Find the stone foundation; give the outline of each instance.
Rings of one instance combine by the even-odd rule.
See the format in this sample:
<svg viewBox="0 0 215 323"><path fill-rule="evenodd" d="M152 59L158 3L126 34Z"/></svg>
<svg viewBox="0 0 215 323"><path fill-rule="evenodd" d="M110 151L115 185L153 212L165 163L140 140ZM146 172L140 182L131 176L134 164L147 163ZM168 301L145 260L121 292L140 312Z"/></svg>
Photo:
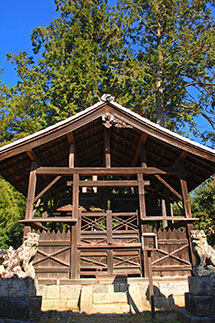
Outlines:
<svg viewBox="0 0 215 323"><path fill-rule="evenodd" d="M20 322L18 323L27 322L36 322L39 318L41 314L41 306L42 296L36 296L36 290L34 282L31 278L27 278L21 279L17 277L5 279L0 279L0 322Z"/></svg>
<svg viewBox="0 0 215 323"><path fill-rule="evenodd" d="M185 293L185 309L181 311L182 317L185 322L190 323L208 323L215 322L215 277L209 278L211 277L188 277L189 287L189 293Z"/></svg>
<svg viewBox="0 0 215 323"><path fill-rule="evenodd" d="M148 290L149 283L147 279L137 279L133 279L113 281L97 281L93 279L86 282L83 281L82 284L69 283L69 280L66 285L61 284L57 285L37 285L37 295L42 296L42 311L51 310L65 311L70 310L80 312L84 312L88 314L99 313L115 313L119 314L124 313L137 313L152 309L151 308L148 298L149 293ZM170 276L169 281L160 279L154 281L155 304L156 308L173 308L177 306L184 306L184 293L188 291L188 286L187 279L183 279L180 277L172 279Z"/></svg>

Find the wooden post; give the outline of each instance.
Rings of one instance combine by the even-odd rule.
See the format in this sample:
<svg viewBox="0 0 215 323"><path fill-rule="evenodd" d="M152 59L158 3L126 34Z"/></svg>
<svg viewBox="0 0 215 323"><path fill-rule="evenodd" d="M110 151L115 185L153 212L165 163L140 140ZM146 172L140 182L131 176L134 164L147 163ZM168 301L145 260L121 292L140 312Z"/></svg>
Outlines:
<svg viewBox="0 0 215 323"><path fill-rule="evenodd" d="M78 271L80 261L78 256L79 256L78 250L77 247L79 232L78 233L79 224L78 226L79 210L79 174L74 174L73 177L73 219L77 219L77 223L73 226L71 228L71 257L70 262L71 274L71 278L74 279L78 279L79 277Z"/></svg>
<svg viewBox="0 0 215 323"><path fill-rule="evenodd" d="M152 319L156 318L155 317L155 312L154 297L153 280L152 274L151 257L151 250L148 250L147 253L148 263L148 267L149 283L149 298L151 306Z"/></svg>
<svg viewBox="0 0 215 323"><path fill-rule="evenodd" d="M36 174L36 169L38 165L39 164L35 161L32 162L31 170L29 175L28 192L27 197L27 201L25 215L25 219L31 219L33 216L33 205L35 196L36 186L37 177ZM26 226L24 229L24 237L26 237L27 233L31 230L29 226Z"/></svg>
<svg viewBox="0 0 215 323"><path fill-rule="evenodd" d="M106 222L107 238L107 242L110 246L112 243L112 212L111 210L107 210L106 214L106 218L107 224ZM113 276L113 251L112 249L108 249L107 252L107 258L108 272L108 276Z"/></svg>
<svg viewBox="0 0 215 323"><path fill-rule="evenodd" d="M104 144L105 160L105 167L110 168L111 166L111 161L110 144L110 133L111 129L109 128L104 127Z"/></svg>

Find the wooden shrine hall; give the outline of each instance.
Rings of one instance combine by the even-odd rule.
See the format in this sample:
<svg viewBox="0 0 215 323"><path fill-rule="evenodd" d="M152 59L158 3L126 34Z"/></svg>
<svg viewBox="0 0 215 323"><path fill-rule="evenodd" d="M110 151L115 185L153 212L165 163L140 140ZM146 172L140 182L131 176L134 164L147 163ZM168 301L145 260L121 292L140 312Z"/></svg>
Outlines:
<svg viewBox="0 0 215 323"><path fill-rule="evenodd" d="M113 278L119 275L130 277L147 277L147 249L153 249L151 263L154 277L185 276L190 275L193 262L189 233L195 220L192 216L188 197L188 193L214 173L215 150L209 148L183 137L160 126L117 104L111 96L105 94L98 103L65 120L29 136L0 148L0 175L26 196L27 200L25 219L19 221L25 225L24 234L32 230L40 234L39 249L34 261L37 277L41 280L76 280L87 278Z"/></svg>

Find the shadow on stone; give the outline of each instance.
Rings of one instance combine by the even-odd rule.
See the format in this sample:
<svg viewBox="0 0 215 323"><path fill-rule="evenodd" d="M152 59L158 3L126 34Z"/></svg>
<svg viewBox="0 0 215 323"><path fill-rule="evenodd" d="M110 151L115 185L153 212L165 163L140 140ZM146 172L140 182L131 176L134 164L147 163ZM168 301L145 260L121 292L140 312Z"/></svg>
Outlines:
<svg viewBox="0 0 215 323"><path fill-rule="evenodd" d="M174 299L173 294L172 294L167 297L163 294L162 294L160 290L157 286L153 285L154 297L154 304L156 308L165 308L172 307L176 306L175 303ZM146 298L149 302L150 301L149 292L149 288L148 286L146 293Z"/></svg>

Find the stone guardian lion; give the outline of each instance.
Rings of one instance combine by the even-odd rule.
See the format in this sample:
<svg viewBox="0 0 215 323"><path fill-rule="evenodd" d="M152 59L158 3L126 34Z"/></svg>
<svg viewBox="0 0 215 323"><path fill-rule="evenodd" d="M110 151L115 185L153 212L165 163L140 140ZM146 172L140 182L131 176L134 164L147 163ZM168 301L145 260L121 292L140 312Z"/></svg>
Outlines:
<svg viewBox="0 0 215 323"><path fill-rule="evenodd" d="M191 230L190 235L191 238L193 251L196 257L196 263L194 267L193 268L193 275L196 276L202 277L203 276L215 276L215 249L214 249L208 244L206 235L203 230Z"/></svg>
<svg viewBox="0 0 215 323"><path fill-rule="evenodd" d="M27 238L20 247L16 250L12 247L11 247L7 250L5 255L4 257L4 261L1 267L1 277L4 278L10 278L16 275L20 278L30 277L34 279L35 277L35 271L33 265L33 260L38 248L39 240L39 234L30 232L27 234Z"/></svg>

